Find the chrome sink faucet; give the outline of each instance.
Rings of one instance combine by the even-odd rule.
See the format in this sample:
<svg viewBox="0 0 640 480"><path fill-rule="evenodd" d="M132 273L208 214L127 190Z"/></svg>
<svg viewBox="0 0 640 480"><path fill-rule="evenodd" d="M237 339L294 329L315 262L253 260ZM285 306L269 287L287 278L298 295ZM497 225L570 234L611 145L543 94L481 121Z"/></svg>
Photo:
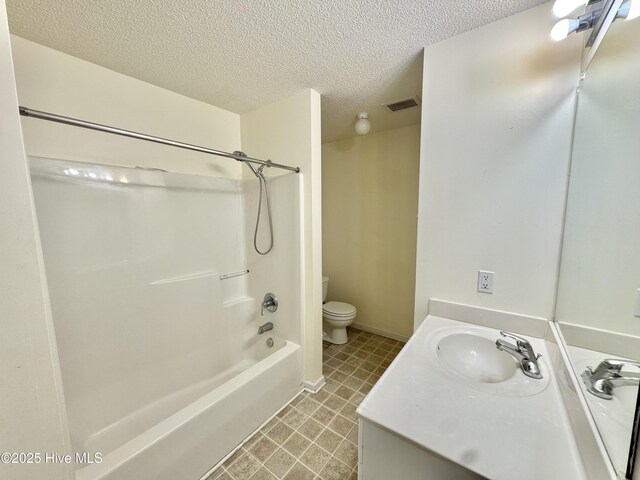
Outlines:
<svg viewBox="0 0 640 480"><path fill-rule="evenodd" d="M503 351L513 356L520 363L523 373L531 378L540 379L543 377L542 376L538 362L541 355L540 354L536 355L529 341L510 332L502 331L500 333L503 337L507 337L516 341L516 345L501 339L496 340L496 346L498 350Z"/></svg>
<svg viewBox="0 0 640 480"><path fill-rule="evenodd" d="M588 392L600 398L608 400L612 399L614 388L621 386L632 386L640 384L640 374L626 372L622 373L622 368L629 366L640 368L640 362L617 359L605 359L593 370L590 366L582 372L581 376L587 388Z"/></svg>

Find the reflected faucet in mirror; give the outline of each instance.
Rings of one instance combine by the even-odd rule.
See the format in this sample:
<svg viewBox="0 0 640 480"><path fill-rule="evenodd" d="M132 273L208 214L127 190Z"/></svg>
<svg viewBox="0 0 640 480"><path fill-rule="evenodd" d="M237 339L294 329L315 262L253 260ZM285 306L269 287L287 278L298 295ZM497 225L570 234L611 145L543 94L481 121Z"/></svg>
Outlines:
<svg viewBox="0 0 640 480"><path fill-rule="evenodd" d="M622 386L636 386L640 384L640 373L621 372L623 368L628 366L640 368L640 362L618 359L605 359L594 369L588 367L581 375L589 393L603 399L609 400L613 398L614 388Z"/></svg>

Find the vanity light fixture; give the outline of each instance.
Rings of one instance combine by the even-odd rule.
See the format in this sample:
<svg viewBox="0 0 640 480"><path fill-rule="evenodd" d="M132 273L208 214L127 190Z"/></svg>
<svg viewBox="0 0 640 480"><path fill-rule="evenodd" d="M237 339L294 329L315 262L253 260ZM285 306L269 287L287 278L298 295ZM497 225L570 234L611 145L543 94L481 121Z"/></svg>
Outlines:
<svg viewBox="0 0 640 480"><path fill-rule="evenodd" d="M357 120L355 124L355 130L357 134L361 135L365 135L369 132L371 128L371 124L368 118L368 113L362 112L357 115Z"/></svg>
<svg viewBox="0 0 640 480"><path fill-rule="evenodd" d="M632 20L640 16L640 0L628 0L621 5L616 15L616 19Z"/></svg>
<svg viewBox="0 0 640 480"><path fill-rule="evenodd" d="M567 16L580 7L587 5L589 2L589 0L556 0L553 6L553 13L556 18L563 18Z"/></svg>
<svg viewBox="0 0 640 480"><path fill-rule="evenodd" d="M551 39L554 41L560 41L568 37L569 34L586 30L593 28L600 15L601 10L597 9L573 19L570 18L561 20L557 22L551 31Z"/></svg>

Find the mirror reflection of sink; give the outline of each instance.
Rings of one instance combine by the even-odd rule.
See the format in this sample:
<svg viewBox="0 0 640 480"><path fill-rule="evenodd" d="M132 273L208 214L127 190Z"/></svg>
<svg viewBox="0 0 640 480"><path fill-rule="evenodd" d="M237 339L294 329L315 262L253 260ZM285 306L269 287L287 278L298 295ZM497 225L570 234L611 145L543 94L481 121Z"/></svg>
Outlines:
<svg viewBox="0 0 640 480"><path fill-rule="evenodd" d="M477 335L465 333L457 333L445 337L437 344L437 354L442 363L470 381L485 383L499 383L508 380L515 374L518 364L511 356L497 349L494 341Z"/></svg>
<svg viewBox="0 0 640 480"><path fill-rule="evenodd" d="M428 361L435 370L451 381L464 384L466 388L489 395L508 397L521 397L535 395L546 389L549 384L550 373L546 367L544 358L538 361L544 378L540 379L530 378L524 374L518 362L510 355L496 348L496 340L501 338L500 331L490 328L470 325L446 327L434 330L424 341ZM543 342L536 339L528 339L533 342L535 351L543 351Z"/></svg>

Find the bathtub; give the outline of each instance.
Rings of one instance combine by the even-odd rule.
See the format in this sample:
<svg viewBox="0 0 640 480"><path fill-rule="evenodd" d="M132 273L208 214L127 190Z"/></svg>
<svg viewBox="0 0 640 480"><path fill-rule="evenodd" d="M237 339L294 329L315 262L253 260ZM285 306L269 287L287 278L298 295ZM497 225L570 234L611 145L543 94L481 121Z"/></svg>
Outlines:
<svg viewBox="0 0 640 480"><path fill-rule="evenodd" d="M251 354L242 364L245 368L242 372L232 371L231 378L224 380L226 375L218 375L210 381L190 387L135 413L107 431L91 437L85 442L85 451L103 453L102 462L83 466L75 471L75 480L132 480L136 479L179 480L197 480L221 461L250 435L302 391L301 350L299 345L266 333L258 337L248 349ZM188 396L193 396L195 391L203 394L196 400L153 425L148 425L150 421ZM117 443L117 437L130 433L132 426L150 426L138 435L105 454L99 448L108 449ZM266 345L268 338L275 340L272 348Z"/></svg>

